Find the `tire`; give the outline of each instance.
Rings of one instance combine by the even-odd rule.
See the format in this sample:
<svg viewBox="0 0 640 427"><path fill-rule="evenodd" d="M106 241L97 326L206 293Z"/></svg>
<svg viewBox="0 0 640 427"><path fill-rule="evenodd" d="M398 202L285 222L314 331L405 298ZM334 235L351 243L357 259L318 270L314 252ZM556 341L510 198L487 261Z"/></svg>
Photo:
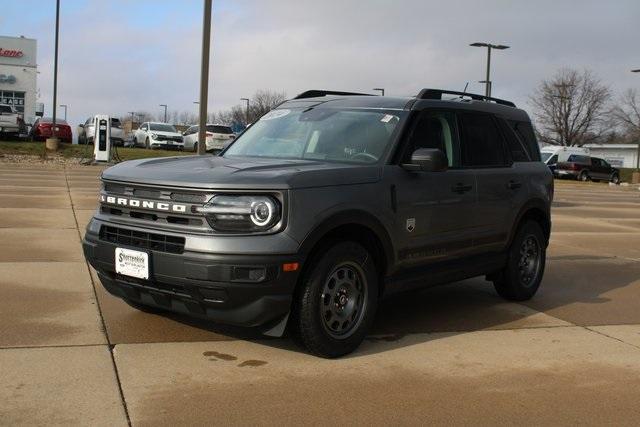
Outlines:
<svg viewBox="0 0 640 427"><path fill-rule="evenodd" d="M546 244L544 235L541 227L537 222L529 220L520 226L509 248L507 264L503 270L497 274L494 280L494 286L498 294L503 298L510 301L525 301L533 297L539 288L544 273L546 256Z"/></svg>
<svg viewBox="0 0 640 427"><path fill-rule="evenodd" d="M378 300L378 286L379 276L370 253L360 244L350 241L338 241L326 246L311 259L295 293L292 312L291 327L294 340L313 354L327 358L335 358L352 352L361 344L374 319Z"/></svg>
<svg viewBox="0 0 640 427"><path fill-rule="evenodd" d="M619 174L615 173L613 173L610 178L610 182L616 184L616 185L620 184L620 179Z"/></svg>
<svg viewBox="0 0 640 427"><path fill-rule="evenodd" d="M155 314L161 313L165 312L165 310L158 308L142 304L138 302L128 299L123 299L128 305L135 309L146 313Z"/></svg>
<svg viewBox="0 0 640 427"><path fill-rule="evenodd" d="M590 177L587 171L583 171L579 174L578 179L580 181L585 182L590 181Z"/></svg>

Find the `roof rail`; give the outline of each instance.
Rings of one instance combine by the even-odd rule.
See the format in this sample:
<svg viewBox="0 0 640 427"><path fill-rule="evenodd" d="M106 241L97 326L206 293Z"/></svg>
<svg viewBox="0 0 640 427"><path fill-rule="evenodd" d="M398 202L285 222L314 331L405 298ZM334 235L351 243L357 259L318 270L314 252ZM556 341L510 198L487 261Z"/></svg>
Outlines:
<svg viewBox="0 0 640 427"><path fill-rule="evenodd" d="M371 94L348 92L334 91L322 90L308 90L302 93L291 99L299 99L319 97L330 95L345 96L354 96L352 95L361 96L375 96Z"/></svg>
<svg viewBox="0 0 640 427"><path fill-rule="evenodd" d="M464 96L470 98L474 100L487 101L492 101L498 104L504 105L512 107L517 107L513 102L505 100L472 93L454 91L438 89L430 89L426 88L421 90L417 97L419 99L442 99L442 94L455 95L462 97Z"/></svg>

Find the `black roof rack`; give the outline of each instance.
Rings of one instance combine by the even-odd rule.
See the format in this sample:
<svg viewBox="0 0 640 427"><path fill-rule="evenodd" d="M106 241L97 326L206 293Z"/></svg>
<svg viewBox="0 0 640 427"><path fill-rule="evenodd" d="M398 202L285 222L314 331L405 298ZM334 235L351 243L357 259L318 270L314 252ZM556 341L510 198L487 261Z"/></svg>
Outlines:
<svg viewBox="0 0 640 427"><path fill-rule="evenodd" d="M308 98L321 97L329 95L346 96L375 96L371 94L348 92L335 91L321 90L308 90L302 93L301 93L292 99L301 99Z"/></svg>
<svg viewBox="0 0 640 427"><path fill-rule="evenodd" d="M419 99L442 99L442 94L454 95L462 97L468 97L474 100L487 101L492 101L498 104L504 105L512 107L517 107L513 102L505 100L472 93L454 91L438 89L430 89L426 88L421 90L417 97Z"/></svg>

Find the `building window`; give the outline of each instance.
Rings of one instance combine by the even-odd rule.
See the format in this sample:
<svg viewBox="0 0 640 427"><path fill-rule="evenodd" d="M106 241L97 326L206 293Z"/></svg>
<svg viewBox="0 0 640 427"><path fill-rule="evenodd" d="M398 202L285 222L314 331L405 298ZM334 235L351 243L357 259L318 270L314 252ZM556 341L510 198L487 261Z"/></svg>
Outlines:
<svg viewBox="0 0 640 427"><path fill-rule="evenodd" d="M25 92L13 91L0 91L0 104L12 105L18 112L24 113L25 97Z"/></svg>

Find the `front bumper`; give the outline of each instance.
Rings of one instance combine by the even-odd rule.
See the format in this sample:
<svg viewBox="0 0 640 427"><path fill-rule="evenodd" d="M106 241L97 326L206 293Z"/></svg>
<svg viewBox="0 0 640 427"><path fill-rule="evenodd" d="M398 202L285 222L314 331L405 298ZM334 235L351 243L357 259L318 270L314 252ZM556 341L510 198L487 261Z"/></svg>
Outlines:
<svg viewBox="0 0 640 427"><path fill-rule="evenodd" d="M168 150L183 150L184 148L184 142L169 141L163 140L150 140L150 146L153 148L160 148Z"/></svg>
<svg viewBox="0 0 640 427"><path fill-rule="evenodd" d="M288 316L299 271L283 273L281 264L301 261L294 255L266 255L209 254L189 251L179 254L143 249L139 247L113 243L105 241L88 227L83 242L83 248L86 259L97 271L99 279L106 290L115 296L142 304L211 321L245 327L261 327L266 330ZM149 253L150 277L147 281L115 273L115 247L123 247L135 250L143 250ZM247 274L247 270L265 271L258 281L249 281Z"/></svg>

